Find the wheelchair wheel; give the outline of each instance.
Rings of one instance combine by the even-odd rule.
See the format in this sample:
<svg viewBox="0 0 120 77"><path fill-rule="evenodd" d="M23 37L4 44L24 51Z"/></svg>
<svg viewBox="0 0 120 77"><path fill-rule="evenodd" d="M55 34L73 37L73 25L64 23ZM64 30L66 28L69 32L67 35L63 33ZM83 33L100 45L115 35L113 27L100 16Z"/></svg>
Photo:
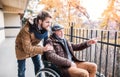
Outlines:
<svg viewBox="0 0 120 77"><path fill-rule="evenodd" d="M56 72L53 70L49 68L44 68L40 70L39 71L36 75L36 77L39 77L39 75L45 75L41 77L60 77L60 75Z"/></svg>

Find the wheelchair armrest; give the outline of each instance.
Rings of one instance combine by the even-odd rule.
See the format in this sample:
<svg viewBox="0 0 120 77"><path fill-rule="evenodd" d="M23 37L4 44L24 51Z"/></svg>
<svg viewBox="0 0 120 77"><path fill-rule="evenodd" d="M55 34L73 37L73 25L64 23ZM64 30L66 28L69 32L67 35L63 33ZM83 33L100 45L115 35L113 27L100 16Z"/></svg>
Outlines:
<svg viewBox="0 0 120 77"><path fill-rule="evenodd" d="M54 70L61 75L61 72L57 66L51 62L47 60L46 55L44 54L42 55L42 59L44 66L44 68L49 68Z"/></svg>
<svg viewBox="0 0 120 77"><path fill-rule="evenodd" d="M50 62L46 60L43 60L43 63L46 69L47 68L53 66L55 65Z"/></svg>
<svg viewBox="0 0 120 77"><path fill-rule="evenodd" d="M61 75L61 73L58 67L54 64L46 60L43 60L44 68L49 68L54 70Z"/></svg>

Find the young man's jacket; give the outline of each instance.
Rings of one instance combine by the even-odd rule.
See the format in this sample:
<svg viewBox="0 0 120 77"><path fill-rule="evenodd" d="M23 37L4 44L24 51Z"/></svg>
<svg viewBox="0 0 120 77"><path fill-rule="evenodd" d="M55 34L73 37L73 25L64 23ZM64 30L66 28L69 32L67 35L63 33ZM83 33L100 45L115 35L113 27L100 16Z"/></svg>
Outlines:
<svg viewBox="0 0 120 77"><path fill-rule="evenodd" d="M18 60L26 59L27 58L32 57L38 54L42 54L43 50L43 49L44 48L37 44L42 40L36 38L34 33L32 32L30 32L30 24L31 23L27 22L20 31L16 38L15 45L16 56Z"/></svg>
<svg viewBox="0 0 120 77"><path fill-rule="evenodd" d="M68 60L68 58L66 50L62 43L54 37L54 34L50 36L46 42L46 44L49 44L53 46L54 48L55 49L44 53L44 57L45 56L47 60L51 62L57 66L58 66L59 70L60 69L63 76L64 77L70 77L68 71L68 69L71 65L71 61ZM77 59L74 55L73 51L77 51L87 48L88 46L86 42L79 44L71 44L71 43L67 41L68 47L69 50L72 56L72 61L77 62L81 62L81 61Z"/></svg>

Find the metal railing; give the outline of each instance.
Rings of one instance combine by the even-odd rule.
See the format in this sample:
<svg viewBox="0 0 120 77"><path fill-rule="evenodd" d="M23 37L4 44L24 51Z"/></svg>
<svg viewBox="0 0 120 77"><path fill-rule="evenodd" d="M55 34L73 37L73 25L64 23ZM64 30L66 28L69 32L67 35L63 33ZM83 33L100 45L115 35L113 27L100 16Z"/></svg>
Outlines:
<svg viewBox="0 0 120 77"><path fill-rule="evenodd" d="M75 52L75 54L78 59L87 61L94 62L98 65L98 74L97 72L98 77L120 77L120 31L116 31L100 30L92 30L88 29L90 30L82 29L75 29L72 27L70 28L65 28L65 37L69 40L74 43L78 43L88 40L92 38L96 38L97 36L98 40L97 44L93 45L88 48L78 52ZM102 75L104 76L101 76Z"/></svg>

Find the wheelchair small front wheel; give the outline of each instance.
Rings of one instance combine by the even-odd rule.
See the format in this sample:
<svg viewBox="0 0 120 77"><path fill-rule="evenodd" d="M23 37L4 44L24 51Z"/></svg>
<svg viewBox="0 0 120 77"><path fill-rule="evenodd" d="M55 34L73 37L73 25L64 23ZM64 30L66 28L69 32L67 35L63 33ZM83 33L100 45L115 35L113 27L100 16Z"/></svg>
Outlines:
<svg viewBox="0 0 120 77"><path fill-rule="evenodd" d="M37 72L36 77L39 77L41 75L43 77L43 75L46 77L60 77L60 75L55 71L49 68L42 68L44 69L40 69L38 73Z"/></svg>

